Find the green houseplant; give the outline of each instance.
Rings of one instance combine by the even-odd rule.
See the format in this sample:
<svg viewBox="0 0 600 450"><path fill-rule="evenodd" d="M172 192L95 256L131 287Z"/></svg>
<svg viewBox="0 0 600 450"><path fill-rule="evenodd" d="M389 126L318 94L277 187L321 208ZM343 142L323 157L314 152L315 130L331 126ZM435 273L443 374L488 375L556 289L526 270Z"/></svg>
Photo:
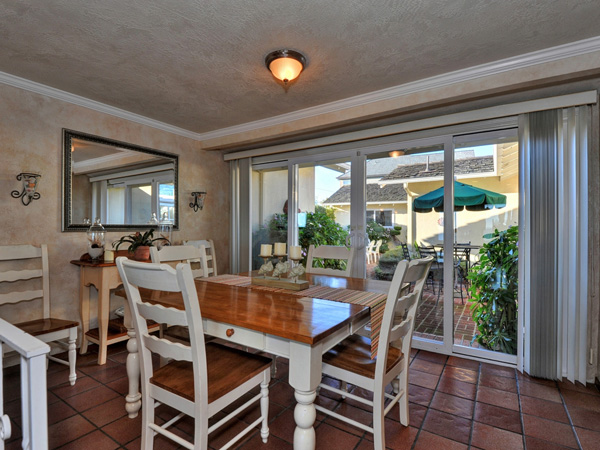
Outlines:
<svg viewBox="0 0 600 450"><path fill-rule="evenodd" d="M111 244L117 251L122 244L129 244L128 251L133 254L133 259L138 260L149 260L149 248L157 241L168 241L165 237L153 238L154 229L150 229L144 233L139 232L124 236Z"/></svg>
<svg viewBox="0 0 600 450"><path fill-rule="evenodd" d="M473 302L471 306L472 316L478 331L473 338L484 348L509 354L516 354L517 350L518 274L518 226L512 226L504 231L495 230L492 234L483 236L491 240L480 249L480 262L469 271L468 278L471 284L469 289Z"/></svg>

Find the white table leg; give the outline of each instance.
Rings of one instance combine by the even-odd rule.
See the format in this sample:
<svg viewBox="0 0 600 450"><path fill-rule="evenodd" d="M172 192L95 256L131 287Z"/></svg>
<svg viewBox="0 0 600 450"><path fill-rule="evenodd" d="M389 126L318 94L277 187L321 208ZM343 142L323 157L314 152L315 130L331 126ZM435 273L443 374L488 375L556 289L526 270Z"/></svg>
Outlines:
<svg viewBox="0 0 600 450"><path fill-rule="evenodd" d="M129 390L127 395L125 408L128 414L129 418L136 418L141 407L141 394L139 390L140 372L137 337L131 319L131 315L128 302L125 302L124 324L127 328L129 339L127 343L127 349L129 353L127 357L126 366L129 385Z"/></svg>
<svg viewBox="0 0 600 450"><path fill-rule="evenodd" d="M290 384L295 390L295 396L297 403L294 412L294 417L296 424L293 446L295 450L314 450L316 445L315 431L313 427L316 416L316 410L314 406L314 401L316 397L316 390L321 379L321 365L322 349L321 345L312 346L295 342L290 342L289 379Z"/></svg>

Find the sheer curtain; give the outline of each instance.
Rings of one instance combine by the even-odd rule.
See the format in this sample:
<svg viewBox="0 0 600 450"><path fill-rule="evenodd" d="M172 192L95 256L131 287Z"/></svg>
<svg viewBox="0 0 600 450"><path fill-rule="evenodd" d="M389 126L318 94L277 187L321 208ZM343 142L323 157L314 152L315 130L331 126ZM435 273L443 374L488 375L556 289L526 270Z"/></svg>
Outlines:
<svg viewBox="0 0 600 450"><path fill-rule="evenodd" d="M538 112L521 115L519 124L522 178L522 193L524 200L523 222L520 232L520 255L523 273L521 297L527 299L523 313L525 331L524 348L524 368L530 375L552 379L566 379L586 383L587 354L588 256L588 167L587 160L590 129L590 109L587 105L565 109Z"/></svg>

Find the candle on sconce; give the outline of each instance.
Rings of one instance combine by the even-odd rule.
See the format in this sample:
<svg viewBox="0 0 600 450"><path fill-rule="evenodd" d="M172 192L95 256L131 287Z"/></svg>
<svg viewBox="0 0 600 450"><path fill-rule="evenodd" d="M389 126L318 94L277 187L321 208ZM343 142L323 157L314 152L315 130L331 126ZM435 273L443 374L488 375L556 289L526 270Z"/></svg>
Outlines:
<svg viewBox="0 0 600 450"><path fill-rule="evenodd" d="M297 260L298 260L302 259L301 248L300 246L291 246L290 249L290 253L289 255L290 259Z"/></svg>
<svg viewBox="0 0 600 450"><path fill-rule="evenodd" d="M272 254L272 245L270 244L261 244L261 248L260 255L258 256L265 257L270 257Z"/></svg>
<svg viewBox="0 0 600 450"><path fill-rule="evenodd" d="M286 243L275 243L274 246L274 252L275 256L282 256L286 254Z"/></svg>

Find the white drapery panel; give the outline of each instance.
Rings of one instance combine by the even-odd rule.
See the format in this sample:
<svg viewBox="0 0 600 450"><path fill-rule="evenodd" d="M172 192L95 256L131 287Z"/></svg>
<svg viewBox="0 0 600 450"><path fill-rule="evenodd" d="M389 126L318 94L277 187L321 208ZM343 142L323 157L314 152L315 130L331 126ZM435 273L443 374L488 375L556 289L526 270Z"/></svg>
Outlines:
<svg viewBox="0 0 600 450"><path fill-rule="evenodd" d="M520 119L520 132L521 162L524 202L524 220L520 235L520 255L524 272L522 294L526 300L526 306L523 310L525 331L524 370L534 376L553 379L568 379L586 384L587 351L588 259L588 148L590 132L590 107L584 106L571 108L525 114Z"/></svg>

